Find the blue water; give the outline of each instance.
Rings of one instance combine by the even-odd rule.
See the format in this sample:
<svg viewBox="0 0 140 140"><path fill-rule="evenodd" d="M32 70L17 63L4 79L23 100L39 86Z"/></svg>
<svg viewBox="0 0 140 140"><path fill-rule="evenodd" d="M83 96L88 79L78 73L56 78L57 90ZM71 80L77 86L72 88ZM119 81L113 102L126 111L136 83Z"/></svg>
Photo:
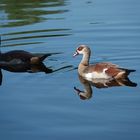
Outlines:
<svg viewBox="0 0 140 140"><path fill-rule="evenodd" d="M2 0L0 3L0 31L2 40L1 45L1 52L20 49L34 53L58 53L47 58L44 63L47 67L51 67L53 70L62 69L46 75L44 72L32 73L16 73L7 71L2 69L2 84L0 87L0 140L37 140L39 139L44 140L48 139L53 140L61 140L65 139L70 140L86 140L119 140L140 140L140 84L139 80L140 66L140 17L140 2L136 0L85 0L39 0L35 2L32 0L18 2L14 0ZM122 86L100 89L92 87L93 92L92 97L88 100L81 100L73 88L75 86L82 90L84 88L78 79L77 68L82 56L74 58L72 56L76 48L80 44L86 44L90 46L92 52L91 63L98 62L107 61L118 64L123 67L137 70L128 77L133 81L138 84L137 87L132 87Z"/></svg>

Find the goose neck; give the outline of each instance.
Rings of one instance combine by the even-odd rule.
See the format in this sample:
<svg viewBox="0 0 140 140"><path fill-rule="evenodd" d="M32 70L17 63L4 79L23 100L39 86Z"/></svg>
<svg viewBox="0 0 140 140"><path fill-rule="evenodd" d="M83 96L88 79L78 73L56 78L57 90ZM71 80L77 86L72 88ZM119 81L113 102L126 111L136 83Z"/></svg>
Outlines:
<svg viewBox="0 0 140 140"><path fill-rule="evenodd" d="M82 64L86 66L90 65L89 64L90 54L88 53L84 53L82 58L81 63Z"/></svg>

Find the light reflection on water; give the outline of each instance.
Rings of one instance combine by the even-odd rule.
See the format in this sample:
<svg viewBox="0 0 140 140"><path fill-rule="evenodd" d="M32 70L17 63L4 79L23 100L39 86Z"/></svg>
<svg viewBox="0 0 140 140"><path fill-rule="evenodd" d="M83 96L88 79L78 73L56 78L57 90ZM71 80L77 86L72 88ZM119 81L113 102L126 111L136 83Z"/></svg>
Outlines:
<svg viewBox="0 0 140 140"><path fill-rule="evenodd" d="M58 9L54 9L52 10L48 8L52 7L50 8L58 7L66 5L65 4L64 0L35 0L37 1L31 0L25 0L21 1L11 0L2 0L0 4L1 4L1 11L3 11L4 9L5 15L2 19L7 21L0 26L3 27L14 27L21 26L38 23L39 22L43 22L43 20L49 20L52 18L47 18L46 15L55 14L59 14L68 11L66 10ZM45 14L45 17L42 16L44 16ZM46 9L43 9L44 8Z"/></svg>
<svg viewBox="0 0 140 140"><path fill-rule="evenodd" d="M10 72L2 69L0 72L0 83L2 84L0 87L0 138L4 140L11 139L32 139L36 140L41 139L88 139L106 140L111 139L132 139L139 140L140 136L139 132L140 128L140 113L139 76L140 68L139 64L140 52L140 20L139 18L140 12L139 8L140 2L135 0L102 1L90 0L41 0L24 0L20 1L12 0L0 0L0 26L2 42L0 51L5 52L16 49L25 50L34 53L58 53L54 55L51 55L43 62L46 67L57 71L47 74L43 72L28 73L27 71L20 73ZM136 88L123 86L99 89L91 87L93 91L92 98L83 101L75 94L74 87L83 89L77 74L77 67L81 58L73 59L72 55L78 44L86 44L90 45L92 52L91 63L97 62L108 61L118 64L126 68L135 69L137 72L130 74L130 79L138 84Z"/></svg>
<svg viewBox="0 0 140 140"><path fill-rule="evenodd" d="M2 40L3 44L5 44L6 41L6 45L3 45L1 46L3 47L18 46L32 44L39 44L43 42L39 41L40 39L54 37L52 38L57 37L61 37L71 35L69 32L69 29L51 29L47 30L38 30L32 31L20 32L16 32L8 34L2 34L3 38L6 38ZM16 44L13 43L13 41L17 43ZM21 43L18 43L16 42L18 41ZM31 43L30 41L31 39ZM38 40L35 40L36 39Z"/></svg>

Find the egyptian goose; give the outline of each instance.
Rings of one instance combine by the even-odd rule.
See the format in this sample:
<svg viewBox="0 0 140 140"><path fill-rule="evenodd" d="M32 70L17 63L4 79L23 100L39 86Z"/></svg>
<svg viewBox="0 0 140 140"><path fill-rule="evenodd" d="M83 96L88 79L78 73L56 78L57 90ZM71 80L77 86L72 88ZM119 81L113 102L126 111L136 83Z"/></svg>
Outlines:
<svg viewBox="0 0 140 140"><path fill-rule="evenodd" d="M35 55L23 50L12 50L14 51L10 51L5 53L0 53L0 63L9 64L18 64L27 63L31 64L35 65L33 64L38 64L42 62L48 55L48 54L39 55Z"/></svg>
<svg viewBox="0 0 140 140"><path fill-rule="evenodd" d="M136 70L130 70L122 68L121 68L117 65L110 63L106 62L102 63L98 63L93 65L89 65L89 61L91 53L91 51L89 47L85 45L80 45L76 50L76 51L73 56L75 56L82 53L83 57L78 67L78 71L79 75L87 79L87 80L96 79L116 79L125 78L130 74L128 73L133 72Z"/></svg>

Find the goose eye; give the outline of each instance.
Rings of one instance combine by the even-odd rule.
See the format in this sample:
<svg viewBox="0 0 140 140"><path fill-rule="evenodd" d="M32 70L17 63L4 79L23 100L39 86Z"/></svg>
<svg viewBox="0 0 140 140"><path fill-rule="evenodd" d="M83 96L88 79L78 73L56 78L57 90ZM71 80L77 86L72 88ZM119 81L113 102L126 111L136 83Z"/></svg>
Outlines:
<svg viewBox="0 0 140 140"><path fill-rule="evenodd" d="M82 47L80 47L79 46L78 51L80 51L84 48Z"/></svg>

